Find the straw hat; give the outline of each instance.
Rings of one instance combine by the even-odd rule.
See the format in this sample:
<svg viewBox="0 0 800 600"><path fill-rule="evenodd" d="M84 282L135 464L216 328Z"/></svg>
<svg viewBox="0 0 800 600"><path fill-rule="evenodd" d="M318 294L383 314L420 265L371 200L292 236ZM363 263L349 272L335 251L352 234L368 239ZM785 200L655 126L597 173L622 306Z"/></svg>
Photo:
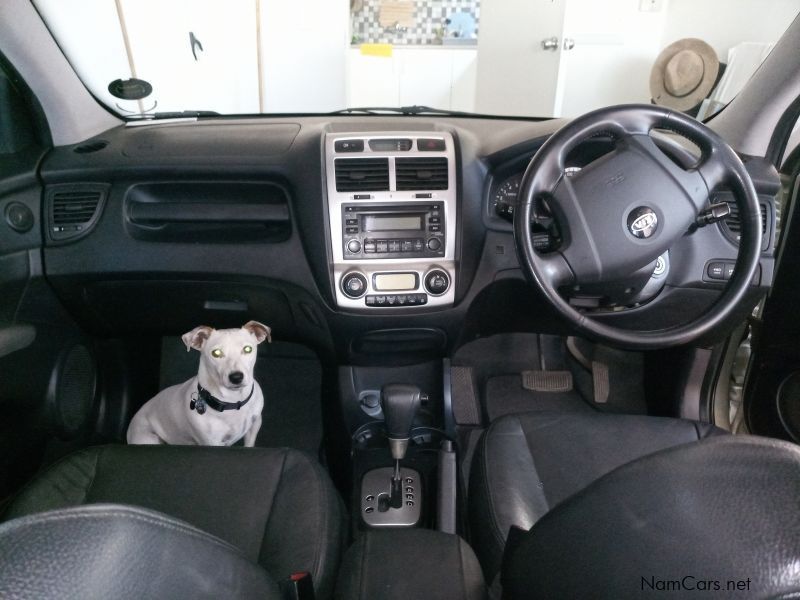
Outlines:
<svg viewBox="0 0 800 600"><path fill-rule="evenodd" d="M709 95L713 88L719 71L719 60L713 48L701 39L687 38L675 42L666 47L658 56L651 70L650 83L651 97L656 104L682 111L687 111L693 108Z"/></svg>

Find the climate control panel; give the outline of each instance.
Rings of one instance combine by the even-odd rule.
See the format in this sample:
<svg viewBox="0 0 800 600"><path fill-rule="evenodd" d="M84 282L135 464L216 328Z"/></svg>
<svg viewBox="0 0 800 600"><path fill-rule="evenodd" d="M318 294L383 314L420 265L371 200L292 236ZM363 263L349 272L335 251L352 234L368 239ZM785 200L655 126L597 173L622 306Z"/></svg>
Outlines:
<svg viewBox="0 0 800 600"><path fill-rule="evenodd" d="M423 273L390 271L367 274L361 271L348 271L341 276L339 283L340 291L350 300L359 302L360 306L371 308L396 308L428 305L430 301L450 292L451 275L443 268L435 267Z"/></svg>

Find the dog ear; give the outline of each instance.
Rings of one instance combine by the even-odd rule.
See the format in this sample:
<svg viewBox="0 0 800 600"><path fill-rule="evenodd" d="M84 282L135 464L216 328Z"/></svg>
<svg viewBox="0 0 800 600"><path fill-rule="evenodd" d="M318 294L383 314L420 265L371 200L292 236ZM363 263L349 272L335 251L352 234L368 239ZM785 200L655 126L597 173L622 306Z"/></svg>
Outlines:
<svg viewBox="0 0 800 600"><path fill-rule="evenodd" d="M259 322L251 320L243 326L243 328L253 334L256 338L258 344L262 343L265 339L271 343L271 328Z"/></svg>
<svg viewBox="0 0 800 600"><path fill-rule="evenodd" d="M183 334L182 339L186 347L188 352L193 348L199 351L214 329L209 326L202 325L197 327L196 327L191 331Z"/></svg>

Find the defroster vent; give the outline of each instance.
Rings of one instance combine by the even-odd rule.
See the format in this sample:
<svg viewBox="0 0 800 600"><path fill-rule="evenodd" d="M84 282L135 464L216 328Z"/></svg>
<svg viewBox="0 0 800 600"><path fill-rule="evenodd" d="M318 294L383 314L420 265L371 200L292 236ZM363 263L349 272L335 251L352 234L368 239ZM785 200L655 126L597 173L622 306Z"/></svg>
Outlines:
<svg viewBox="0 0 800 600"><path fill-rule="evenodd" d="M335 168L336 190L340 192L383 191L389 191L389 158L341 158L335 160Z"/></svg>
<svg viewBox="0 0 800 600"><path fill-rule="evenodd" d="M101 184L68 184L48 187L46 193L46 201L48 220L48 227L50 239L54 241L62 241L71 240L85 235L94 225L98 219L108 191L108 186Z"/></svg>
<svg viewBox="0 0 800 600"><path fill-rule="evenodd" d="M396 190L448 190L448 158L438 157L436 158L397 158L395 163L396 167Z"/></svg>

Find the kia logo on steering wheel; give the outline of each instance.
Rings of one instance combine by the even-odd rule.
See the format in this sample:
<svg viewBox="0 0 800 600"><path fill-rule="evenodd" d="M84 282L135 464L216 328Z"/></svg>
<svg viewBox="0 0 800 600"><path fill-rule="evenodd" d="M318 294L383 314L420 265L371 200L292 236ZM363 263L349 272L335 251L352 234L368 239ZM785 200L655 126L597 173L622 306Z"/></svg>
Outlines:
<svg viewBox="0 0 800 600"><path fill-rule="evenodd" d="M628 228L632 235L640 239L645 239L649 238L656 232L658 225L658 219L655 212L651 208L642 206L635 209L629 214L627 221Z"/></svg>

